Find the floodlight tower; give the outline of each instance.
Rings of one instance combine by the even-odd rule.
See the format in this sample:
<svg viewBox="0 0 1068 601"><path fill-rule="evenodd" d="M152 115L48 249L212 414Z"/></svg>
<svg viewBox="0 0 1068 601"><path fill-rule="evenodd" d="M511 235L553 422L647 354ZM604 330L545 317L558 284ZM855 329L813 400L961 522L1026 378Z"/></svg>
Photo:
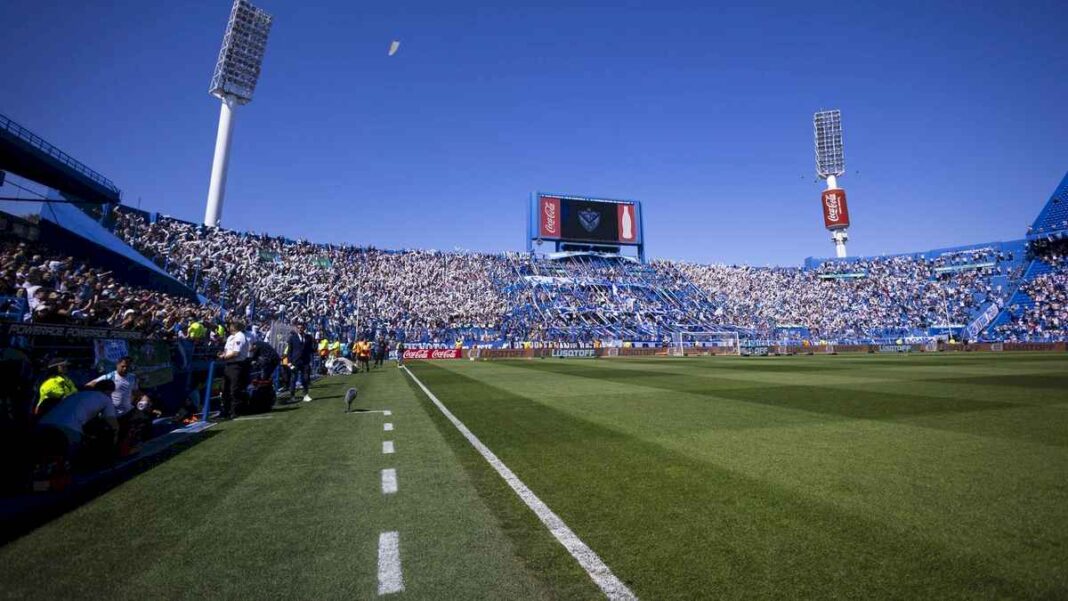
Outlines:
<svg viewBox="0 0 1068 601"><path fill-rule="evenodd" d="M850 225L845 191L837 186L837 178L845 173L840 109L816 112L814 116L815 150L818 176L827 181L827 188L822 194L822 203L825 226L832 234L832 241L835 245L837 258L847 257L846 244L848 237L847 229Z"/></svg>
<svg viewBox="0 0 1068 601"><path fill-rule="evenodd" d="M215 227L219 225L224 197L235 108L251 101L259 76L273 17L245 0L235 0L231 12L209 91L222 102L208 196L204 220L205 225Z"/></svg>

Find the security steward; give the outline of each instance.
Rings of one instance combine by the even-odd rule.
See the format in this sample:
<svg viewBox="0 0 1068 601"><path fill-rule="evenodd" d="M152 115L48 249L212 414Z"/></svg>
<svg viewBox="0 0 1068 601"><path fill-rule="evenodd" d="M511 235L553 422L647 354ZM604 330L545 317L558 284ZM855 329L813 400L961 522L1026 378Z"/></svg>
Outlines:
<svg viewBox="0 0 1068 601"><path fill-rule="evenodd" d="M250 343L244 332L244 323L238 320L230 322L230 334L225 343L224 351L217 356L224 363L222 399L223 405L220 418L225 419L230 419L245 406L250 374L250 366L249 357Z"/></svg>
<svg viewBox="0 0 1068 601"><path fill-rule="evenodd" d="M38 419L44 415L66 397L78 391L77 387L67 375L69 363L65 360L59 359L47 365L52 374L49 378L44 381L40 387L38 401L34 409L34 416Z"/></svg>

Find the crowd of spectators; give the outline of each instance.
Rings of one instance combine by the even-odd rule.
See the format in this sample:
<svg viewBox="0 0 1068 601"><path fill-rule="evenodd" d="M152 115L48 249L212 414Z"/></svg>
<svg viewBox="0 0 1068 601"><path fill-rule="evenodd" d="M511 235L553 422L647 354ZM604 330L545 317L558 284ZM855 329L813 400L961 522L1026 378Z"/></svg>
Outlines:
<svg viewBox="0 0 1068 601"><path fill-rule="evenodd" d="M1010 321L995 328L999 337L1007 341L1038 342L1068 339L1068 243L1061 242L1036 248L1038 256L1050 270L1024 282L1019 291L1021 296L1026 300L1023 305L1017 304L1008 307Z"/></svg>
<svg viewBox="0 0 1068 601"><path fill-rule="evenodd" d="M113 273L94 266L87 261L57 254L45 243L3 238L0 242L0 296L5 314L19 321L111 327L140 331L153 338L173 338L185 332L187 324L197 321L210 321L219 318L216 311L193 300L126 284Z"/></svg>
<svg viewBox="0 0 1068 601"><path fill-rule="evenodd" d="M745 326L759 332L771 332L778 328L791 327L805 328L815 337L825 339L859 339L906 335L931 328L966 325L982 305L992 301L1003 302L1009 291L1006 286L992 282L995 275L1012 275L1001 262L1012 259L993 251L932 258L899 256L848 261L828 261L813 269L663 263L661 269L675 270L705 291L713 299L717 323Z"/></svg>
<svg viewBox="0 0 1068 601"><path fill-rule="evenodd" d="M202 226L164 217L151 221L139 212L124 211L117 214L116 233L142 253L222 307L266 328L271 321L305 322L317 336L350 341L362 335L403 339L411 343L451 346L458 338L470 344L533 341L588 342L599 339L668 340L674 332L738 329L757 335L780 336L786 329L814 339L856 340L905 336L966 326L989 304L1004 305L1021 273L1020 262L1010 253L990 247L944 253L938 256L906 255L843 261L831 260L811 269L694 264L661 260L645 265L623 258L577 254L553 261L519 253L498 254L427 251L389 251L346 245L326 245ZM1031 282L1042 319L1057 320L1058 275ZM1050 328L1050 323L1033 317L1019 327Z"/></svg>
<svg viewBox="0 0 1068 601"><path fill-rule="evenodd" d="M275 320L306 323L322 336L349 340L364 332L384 332L413 341L442 343L454 332L496 329L508 307L500 290L499 281L509 274L509 265L504 256L471 253L426 251L384 251L366 247L313 244L308 242L205 227L163 217L150 224L140 213L118 212L115 232L132 246L208 298L219 302L226 310L263 324Z"/></svg>

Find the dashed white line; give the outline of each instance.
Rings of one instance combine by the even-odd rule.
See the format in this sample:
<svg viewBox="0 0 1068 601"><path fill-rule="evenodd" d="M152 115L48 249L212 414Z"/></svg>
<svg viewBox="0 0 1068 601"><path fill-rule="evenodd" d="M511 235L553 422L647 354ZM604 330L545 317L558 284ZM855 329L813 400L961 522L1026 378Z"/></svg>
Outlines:
<svg viewBox="0 0 1068 601"><path fill-rule="evenodd" d="M384 423L383 428L384 431L392 431L393 429L393 425L394 424L386 422L388 423Z"/></svg>
<svg viewBox="0 0 1068 601"><path fill-rule="evenodd" d="M383 410L382 412L384 416L391 416L392 414L390 410Z"/></svg>
<svg viewBox="0 0 1068 601"><path fill-rule="evenodd" d="M381 488L383 494L392 494L396 493L398 488L396 470L392 468L382 469L381 476Z"/></svg>
<svg viewBox="0 0 1068 601"><path fill-rule="evenodd" d="M611 601L635 601L638 597L620 580L612 572L599 556L589 547L488 448L458 419L443 404L407 367L402 367L405 371L443 414L461 433L507 483L550 531L553 536L562 544Z"/></svg>
<svg viewBox="0 0 1068 601"><path fill-rule="evenodd" d="M395 452L394 445L393 441L383 441L382 446L382 454L392 454Z"/></svg>
<svg viewBox="0 0 1068 601"><path fill-rule="evenodd" d="M399 548L399 533L395 531L380 533L378 548L378 595L386 595L404 591L403 580Z"/></svg>

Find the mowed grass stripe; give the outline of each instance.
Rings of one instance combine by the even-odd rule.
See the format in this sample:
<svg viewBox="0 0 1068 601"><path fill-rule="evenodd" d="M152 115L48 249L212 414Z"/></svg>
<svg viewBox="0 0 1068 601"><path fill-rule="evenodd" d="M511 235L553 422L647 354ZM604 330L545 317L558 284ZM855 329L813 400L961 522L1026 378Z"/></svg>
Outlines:
<svg viewBox="0 0 1068 601"><path fill-rule="evenodd" d="M728 597L974 598L996 596L1042 597L1063 595L1067 589L1055 546L1064 541L1064 516L1022 494L1011 504L991 509L990 520L999 521L995 511L1037 511L1053 522L1050 534L1034 538L1030 551L1014 532L999 532L996 523L981 536L996 532L992 541L974 540L980 551L972 552L942 531L928 532L864 503L851 503L849 489L809 494L744 474L621 431L622 421L610 429L545 404L578 402L597 393L597 378L576 378L538 369L545 378L526 378L525 396L515 393L516 367L493 364L453 364L440 366L419 365L413 368L443 401L603 556L640 596L655 598L693 598L711 590ZM884 433L901 425L867 420L851 420ZM850 419L832 421L816 427L840 428L848 437ZM742 430L734 452L760 454L759 444L746 450ZM599 385L605 396L616 393L617 384ZM649 409L665 406L661 399L650 398ZM842 440L828 439L829 450L841 447ZM566 394L556 400L555 389L566 389ZM908 445L917 441L906 436L899 444ZM895 475L907 484L908 472ZM889 434L879 444L893 444ZM820 439L808 441L818 451ZM1015 553L1019 561L1005 560Z"/></svg>
<svg viewBox="0 0 1068 601"><path fill-rule="evenodd" d="M507 389L580 418L722 467L877 519L938 534L945 545L965 550L979 545L1011 573L1030 561L1050 562L1050 555L1032 556L1032 551L1068 537L1068 522L1061 473L1068 472L1065 454L1047 444L1064 438L1066 418L1047 408L1019 406L1013 395L1004 398L1014 404L992 411L929 413L871 420L819 418L819 414L785 409L777 411L730 399L731 390L701 398L687 394L655 395L636 387L582 377L561 376L554 379L554 389L568 392L545 394L537 379L516 377L523 369L493 363L489 372L451 364L449 368L481 375L494 383L505 381ZM790 387L770 387L765 390L776 406L790 407ZM616 365L614 361L580 362L591 369ZM903 388L925 390L925 381L903 383ZM850 402L863 402L868 396L858 391ZM1030 392L1022 388L1014 395L1021 398ZM721 358L704 358L708 362L720 362ZM796 419L800 413L813 419Z"/></svg>
<svg viewBox="0 0 1068 601"><path fill-rule="evenodd" d="M330 378L313 386L315 402L297 404L272 412L273 419L224 423L211 429L209 438L74 511L0 548L0 599L368 599L377 596L377 545L381 531L399 531L406 599L550 599L551 587L525 566L437 429L396 369L358 376ZM343 414L343 392L351 385L359 386L361 408L391 408L393 416ZM380 470L395 467L405 486L387 498L380 493ZM404 452L382 455L383 420L395 420L399 428L389 436Z"/></svg>
<svg viewBox="0 0 1068 601"><path fill-rule="evenodd" d="M932 413L967 412L1012 407L1010 403L994 401L976 401L958 398L931 397L920 394L869 392L861 396L850 390L837 388L829 384L825 386L799 386L787 384L790 376L781 376L782 384L774 386L713 387L702 377L687 377L675 372L663 373L653 370L618 370L592 362L580 363L560 361L511 361L508 365L558 375L580 377L616 383L625 383L679 393L694 394L767 405L849 418L876 419L892 419L909 415Z"/></svg>

